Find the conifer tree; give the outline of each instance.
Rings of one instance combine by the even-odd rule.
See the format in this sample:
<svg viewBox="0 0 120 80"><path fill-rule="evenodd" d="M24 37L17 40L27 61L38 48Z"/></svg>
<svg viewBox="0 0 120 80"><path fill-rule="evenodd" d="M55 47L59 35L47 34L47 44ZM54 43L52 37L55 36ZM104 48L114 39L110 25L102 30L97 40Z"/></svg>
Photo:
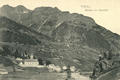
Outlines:
<svg viewBox="0 0 120 80"><path fill-rule="evenodd" d="M67 78L71 78L71 72L69 64L67 67Z"/></svg>

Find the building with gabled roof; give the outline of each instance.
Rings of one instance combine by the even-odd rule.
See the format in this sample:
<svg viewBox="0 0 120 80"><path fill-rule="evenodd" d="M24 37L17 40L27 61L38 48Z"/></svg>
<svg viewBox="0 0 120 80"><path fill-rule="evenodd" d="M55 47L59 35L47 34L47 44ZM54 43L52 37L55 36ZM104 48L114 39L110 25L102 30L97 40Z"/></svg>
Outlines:
<svg viewBox="0 0 120 80"><path fill-rule="evenodd" d="M25 59L24 62L25 65L39 65L39 63L37 59Z"/></svg>
<svg viewBox="0 0 120 80"><path fill-rule="evenodd" d="M36 67L40 64L39 63L37 59L24 59L23 61L18 64L22 67Z"/></svg>
<svg viewBox="0 0 120 80"><path fill-rule="evenodd" d="M33 59L33 54L32 56L31 54L30 59L25 59L21 62L18 64L22 67L36 67L40 64L39 63L37 59Z"/></svg>

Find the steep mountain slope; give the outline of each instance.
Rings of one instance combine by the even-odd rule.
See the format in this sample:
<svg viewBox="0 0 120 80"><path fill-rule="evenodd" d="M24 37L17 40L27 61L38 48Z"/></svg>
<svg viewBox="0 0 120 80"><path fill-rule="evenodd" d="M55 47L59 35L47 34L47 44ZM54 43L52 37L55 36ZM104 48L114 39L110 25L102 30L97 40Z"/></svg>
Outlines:
<svg viewBox="0 0 120 80"><path fill-rule="evenodd" d="M39 33L37 33L37 32L26 27L11 20L5 17L2 17L1 15L0 20L0 41L3 42L11 42L9 43L14 42L16 42L22 44L33 44L33 45L37 44L41 42L40 40L41 38L45 40L50 39L50 38Z"/></svg>
<svg viewBox="0 0 120 80"><path fill-rule="evenodd" d="M103 74L99 75L95 80L119 80L120 76L120 67L116 67L112 69Z"/></svg>
<svg viewBox="0 0 120 80"><path fill-rule="evenodd" d="M76 43L77 44L87 45L90 47L95 48L100 48L108 50L110 49L110 47L114 48L114 52L115 51L119 48L120 43L120 36L111 32L112 31L107 30L104 28L96 24L94 20L92 18L85 16L81 14L73 13L71 14L68 12L67 11L65 12L60 11L57 7L51 8L53 7L38 7L33 10L29 10L22 6L21 5L16 7L12 7L8 5L6 5L2 7L0 12L3 13L4 13L5 16L10 17L10 19L17 21L17 22L22 24L37 31L42 33L42 34L50 36L52 38L58 42L63 42L68 45L71 44L72 44L74 47ZM14 17L12 16L10 15L14 15ZM117 53L120 51L116 52ZM17 19L14 19L15 18Z"/></svg>
<svg viewBox="0 0 120 80"><path fill-rule="evenodd" d="M33 10L33 11L29 13L29 16L24 18L21 18L20 22L22 22L22 24L23 24L44 34L47 35L51 36L52 31L57 27L63 23L65 21L72 21L70 20L82 21L80 22L84 25L86 22L90 25L88 26L93 25L94 25L94 20L88 17L84 17L83 15L77 14L71 14L68 12L63 12L59 10L59 9L55 7L56 8L46 7L40 7ZM28 15L27 13L26 15Z"/></svg>
<svg viewBox="0 0 120 80"><path fill-rule="evenodd" d="M71 22L65 22L55 29L54 29L52 33L52 37L57 41L64 42L68 44L75 45L73 44L77 43L77 45L83 45L81 44L86 45L90 46L88 47L99 48L103 48L107 50L109 50L110 46L110 45L104 38L101 34L93 29L89 29L84 27L84 26L80 24L81 25L77 25L70 21Z"/></svg>
<svg viewBox="0 0 120 80"><path fill-rule="evenodd" d="M0 12L2 12L0 13L7 17L24 25L32 28L33 29L34 29L44 34L51 36L52 30L53 30L57 27L62 23L65 21L70 21L72 20L81 21L84 26L85 22L87 26L88 23L90 25L88 26L93 25L95 24L94 20L88 17L84 17L83 15L75 13L71 14L68 12L67 11L65 12L60 11L59 9L55 7L56 8L48 7L40 7L36 8L33 10L32 11L28 10L27 11L26 13L23 13L27 10L23 10L26 8L21 7L20 6L18 10L18 7L13 7L6 5L2 7ZM24 11L21 11L22 10Z"/></svg>
<svg viewBox="0 0 120 80"><path fill-rule="evenodd" d="M116 34L117 33L112 33L112 32L106 29L105 28L98 25L94 26L93 25L94 30L99 32L104 38L111 46L112 50L113 50L114 54L120 53L119 51L120 45L120 35Z"/></svg>

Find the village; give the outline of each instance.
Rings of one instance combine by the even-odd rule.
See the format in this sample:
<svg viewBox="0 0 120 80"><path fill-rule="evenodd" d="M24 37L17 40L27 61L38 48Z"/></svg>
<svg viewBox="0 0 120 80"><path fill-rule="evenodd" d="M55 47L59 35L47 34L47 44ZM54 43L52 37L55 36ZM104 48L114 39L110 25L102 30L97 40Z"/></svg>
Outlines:
<svg viewBox="0 0 120 80"><path fill-rule="evenodd" d="M51 80L55 80L60 79L64 80L68 78L68 76L76 80L85 78L83 79L89 80L91 75L94 73L91 71L84 71L79 67L75 66L74 64L80 65L81 66L82 65L79 60L75 59L72 59L70 55L66 53L67 49L57 49L50 46L49 45L50 49L45 47L47 46L42 46L41 48L37 48L35 47L34 49L37 50L39 55L37 55L33 52L28 51L26 48L22 51L24 52L20 52L20 49L11 47L4 45L1 47L0 62L0 75L1 77L10 78L7 76L11 76L16 77L16 76L21 77L26 79L27 76L28 79L30 78L34 78L38 77L37 79L41 77L44 78L43 80L50 80L46 78L53 78ZM106 63L110 62L112 66L112 61L105 58L109 57L107 53L104 53L104 55L99 55L99 62L104 60ZM71 63L66 61L66 63L62 65L61 66L58 62L63 60L67 60L65 59L66 55L72 62ZM94 74L96 77L98 73L99 75L99 64L97 68L97 63L95 69L94 67L95 74ZM57 51L61 51L61 53L65 53L65 56L63 55L58 54ZM50 56L45 58L44 56ZM110 64L106 65L105 64L103 65L107 66ZM42 75L48 75L46 76L42 77L44 76ZM36 76L37 77L32 77L32 76ZM33 47L31 48L32 50L33 48ZM118 66L116 65L115 65L113 66ZM16 78L12 79L13 80ZM23 75L27 75L25 76ZM21 78L19 79L21 80ZM29 78L28 77L29 75Z"/></svg>
<svg viewBox="0 0 120 80"><path fill-rule="evenodd" d="M39 65L39 63L38 59L33 59L33 54L31 54L30 59L26 59L18 58L15 59L14 57L11 57L11 60L14 61L12 62L16 64L15 68L17 66L18 67L25 68L23 67L28 67L41 68L47 68L49 72L55 72L55 71L60 73L61 72L65 71L66 69L67 71L67 66L63 66L61 69L61 67L56 65L56 66L53 64L46 65L45 61L44 63L43 61L44 64L43 65ZM70 66L71 73L72 72L80 72L80 69L76 69L75 66ZM3 69L3 72L1 68L1 74L8 74L7 70ZM5 65L1 64L2 67ZM7 56L7 58L10 58L10 57ZM21 71L22 71L22 70L21 69Z"/></svg>
<svg viewBox="0 0 120 80"><path fill-rule="evenodd" d="M71 77L77 76L78 77L80 75L84 75L84 77L86 73L82 72L81 73L81 69L78 69L74 66L70 66L69 65L67 66L62 66L62 67L58 65L56 65L50 62L51 63L46 63L46 61L41 62L44 64L39 64L39 60L35 58L34 59L34 54L32 54L28 57L30 58L26 58L26 59L18 57L16 58L13 56L8 55L3 57L5 58L10 60L15 64L11 67L13 68L7 68L2 64L0 64L0 74L3 75L10 75L15 73L16 74L26 74L24 75L32 74L41 75L45 73L48 74L52 73L52 74L56 73L62 75L60 76L64 76L61 78L65 78L63 80L68 77L66 76L68 75L67 73L68 67L69 67L70 71ZM29 56L25 54L23 55L26 57L27 57ZM0 57L2 57L4 56L0 55ZM90 75L92 73L91 71Z"/></svg>

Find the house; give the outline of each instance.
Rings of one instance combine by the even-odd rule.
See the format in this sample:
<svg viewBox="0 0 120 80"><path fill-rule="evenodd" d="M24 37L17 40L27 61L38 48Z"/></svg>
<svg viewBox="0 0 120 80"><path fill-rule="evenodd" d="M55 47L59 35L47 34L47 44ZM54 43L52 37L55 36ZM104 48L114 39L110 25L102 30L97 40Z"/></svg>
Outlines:
<svg viewBox="0 0 120 80"><path fill-rule="evenodd" d="M58 66L53 65L55 64L49 64L48 68L51 72L54 71L60 72L61 70L62 69Z"/></svg>
<svg viewBox="0 0 120 80"><path fill-rule="evenodd" d="M44 68L46 66L42 65L38 65L37 68Z"/></svg>
<svg viewBox="0 0 120 80"><path fill-rule="evenodd" d="M5 68L3 64L0 64L0 74L8 74L8 72Z"/></svg>
<svg viewBox="0 0 120 80"><path fill-rule="evenodd" d="M8 71L5 69L0 69L0 74L8 74Z"/></svg>
<svg viewBox="0 0 120 80"><path fill-rule="evenodd" d="M15 58L17 59L15 60L22 61L22 58Z"/></svg>
<svg viewBox="0 0 120 80"><path fill-rule="evenodd" d="M54 69L55 65L53 64L49 64L48 68L50 69Z"/></svg>
<svg viewBox="0 0 120 80"><path fill-rule="evenodd" d="M76 69L75 66L71 66L70 69L73 73Z"/></svg>
<svg viewBox="0 0 120 80"><path fill-rule="evenodd" d="M33 54L32 56L31 54L30 59L25 59L21 62L18 64L22 67L36 67L40 64L39 63L37 59L33 59Z"/></svg>
<svg viewBox="0 0 120 80"><path fill-rule="evenodd" d="M62 71L61 70L60 66L56 66L52 69L58 72Z"/></svg>
<svg viewBox="0 0 120 80"><path fill-rule="evenodd" d="M63 70L67 70L67 67L65 66L63 66Z"/></svg>

